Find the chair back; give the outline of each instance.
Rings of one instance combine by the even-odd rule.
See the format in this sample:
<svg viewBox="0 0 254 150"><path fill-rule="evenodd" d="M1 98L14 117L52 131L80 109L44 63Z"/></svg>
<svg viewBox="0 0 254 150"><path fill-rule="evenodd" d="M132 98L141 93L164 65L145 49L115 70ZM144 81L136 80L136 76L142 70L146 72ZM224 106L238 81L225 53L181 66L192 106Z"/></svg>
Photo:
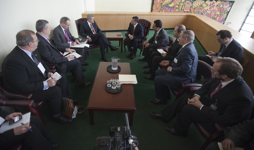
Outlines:
<svg viewBox="0 0 254 150"><path fill-rule="evenodd" d="M143 19L139 19L139 23L142 25L144 32L144 36L142 41L146 41L148 37L151 25L151 22L147 20Z"/></svg>
<svg viewBox="0 0 254 150"><path fill-rule="evenodd" d="M170 36L168 36L170 44L170 45L173 44L176 39L174 37Z"/></svg>
<svg viewBox="0 0 254 150"><path fill-rule="evenodd" d="M207 83L213 79L213 75L211 70L212 68L212 66L211 66L205 62L200 60L198 60L197 73L202 75L204 77L205 81L204 80L203 85Z"/></svg>
<svg viewBox="0 0 254 150"><path fill-rule="evenodd" d="M81 18L76 20L75 21L77 30L79 37L82 37L80 33L80 29L81 23L88 21L87 20L87 18Z"/></svg>

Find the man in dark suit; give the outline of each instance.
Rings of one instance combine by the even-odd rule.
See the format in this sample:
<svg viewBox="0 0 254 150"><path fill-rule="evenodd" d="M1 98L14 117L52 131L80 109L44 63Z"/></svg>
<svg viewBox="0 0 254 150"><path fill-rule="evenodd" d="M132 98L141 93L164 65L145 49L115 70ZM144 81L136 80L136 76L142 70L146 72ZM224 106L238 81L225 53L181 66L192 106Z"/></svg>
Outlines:
<svg viewBox="0 0 254 150"><path fill-rule="evenodd" d="M150 54L154 51L159 47L167 47L165 46L169 45L169 41L167 33L162 27L162 23L161 20L155 20L153 25L153 29L155 32L152 38L150 38L148 42L144 42L145 47L142 54L145 57L141 59L138 60L141 61L148 61L149 59Z"/></svg>
<svg viewBox="0 0 254 150"><path fill-rule="evenodd" d="M179 38L182 31L186 30L185 26L181 24L180 24L176 26L173 32L174 36L177 39L172 44L167 46L165 50L166 50L166 53L162 53L162 54L157 51L154 51L152 52L150 58L149 56L148 64L149 70L144 71L143 73L148 74L152 74L150 75L144 76L144 78L150 80L154 80L155 74L155 72L158 68L160 63L164 63L173 60L173 59L182 46L179 43L178 37Z"/></svg>
<svg viewBox="0 0 254 150"><path fill-rule="evenodd" d="M69 30L70 23L70 19L67 17L62 17L60 20L60 25L56 27L53 31L53 40L56 45L56 46L63 54L66 50L70 49L71 46L74 46L81 43L79 41L77 38L73 37ZM83 47L85 48L75 48L75 50L83 57L78 58L80 61L82 66L83 65L88 65L88 63L84 61L87 59L87 47Z"/></svg>
<svg viewBox="0 0 254 150"><path fill-rule="evenodd" d="M37 50L38 40L35 33L30 30L21 30L16 36L16 41L17 45L6 57L3 62L2 67L2 72L3 84L7 91L18 94L25 94L32 93L32 98L35 102L47 100L49 104L53 117L52 119L60 123L67 123L72 121L72 119L66 118L61 115L60 112L62 109L62 97L70 94L70 89L66 78L64 74L60 74L63 76L60 80L54 79L49 79L54 74L50 72L46 64L42 61L39 53Z"/></svg>
<svg viewBox="0 0 254 150"><path fill-rule="evenodd" d="M9 148L16 144L20 143L24 143L25 147L31 150L50 150L56 147L57 145L52 140L50 136L43 125L40 120L37 116L31 116L30 121L30 122L10 130L4 132L0 134L0 148L4 150ZM10 114L0 108L0 116L4 119L8 121L12 119L13 121L17 115L23 115L19 112L15 112ZM33 132L28 131L27 127L28 129L29 127L32 131Z"/></svg>
<svg viewBox="0 0 254 150"><path fill-rule="evenodd" d="M142 25L137 22L139 22L139 18L137 16L133 16L131 21L129 25L128 32L127 30L127 35L128 35L126 39L127 43L127 46L130 53L129 54L127 57L127 58L134 59L136 56L137 49L138 45L138 43L142 42L142 40L144 36L144 31Z"/></svg>
<svg viewBox="0 0 254 150"><path fill-rule="evenodd" d="M150 115L156 118L159 118L167 122L169 122L178 112L178 118L177 118L173 128L171 127L166 127L166 130L171 133L177 135L186 135L190 126L192 122L197 122L202 123L207 130L212 133L217 131L215 127L215 122L223 126L228 127L235 125L242 121L250 118L253 107L253 93L249 87L240 75L241 75L243 69L239 62L231 58L225 57L223 58L218 58L216 62L214 63L212 71L215 77L215 79L208 83L204 85L198 90L195 93L193 98L189 99L185 95L179 98L172 103L167 107L160 113L155 113L151 112Z"/></svg>
<svg viewBox="0 0 254 150"><path fill-rule="evenodd" d="M105 56L105 48L108 47L112 50L110 51L115 51L119 48L117 47L113 47L108 40L101 31L99 27L97 25L94 19L94 15L90 14L88 14L87 17L87 22L83 22L80 27L80 33L82 37L87 38L88 38L88 42L94 44L99 44L100 46L100 48L102 59L103 60L107 62L108 61L106 57Z"/></svg>
<svg viewBox="0 0 254 150"><path fill-rule="evenodd" d="M214 62L213 60L217 58L215 57L230 57L235 59L240 63L241 63L243 54L243 49L241 45L236 41L232 38L232 35L230 31L226 30L220 30L216 35L218 42L221 44L219 52L217 53L211 52L213 51L208 52L208 56L199 56L199 60L200 60L204 61L212 66Z"/></svg>
<svg viewBox="0 0 254 150"><path fill-rule="evenodd" d="M169 66L165 69L157 70L155 73L156 76L154 82L156 94L156 98L155 99L151 99L151 102L155 104L166 104L167 100L171 98L170 93L169 87L174 89L177 90L181 90L182 88L182 83L190 83L195 82L198 59L198 56L195 47L193 43L195 36L194 32L190 30L186 30L181 32L181 34L179 38L179 44L183 46L182 47L178 52L175 57L173 61L170 62Z"/></svg>
<svg viewBox="0 0 254 150"><path fill-rule="evenodd" d="M230 145L230 150L234 150L236 146L237 147L241 147L245 149L246 150L253 150L254 148L254 119L252 120L247 120L234 126L227 131L226 130L225 138L222 142L222 145L223 149L228 150L229 148ZM217 142L213 142L205 149L208 150L220 150Z"/></svg>
<svg viewBox="0 0 254 150"><path fill-rule="evenodd" d="M90 85L90 82L83 82L84 76L82 69L81 64L79 60L75 59L73 55L70 55L66 57L64 57L59 49L49 42L48 38L51 32L51 28L47 20L38 20L36 23L36 29L38 33L36 33L37 36L39 40L38 47L37 49L40 53L44 61L49 65L55 65L58 72L65 73L68 71L71 71L76 81L76 86L79 87L86 87Z"/></svg>

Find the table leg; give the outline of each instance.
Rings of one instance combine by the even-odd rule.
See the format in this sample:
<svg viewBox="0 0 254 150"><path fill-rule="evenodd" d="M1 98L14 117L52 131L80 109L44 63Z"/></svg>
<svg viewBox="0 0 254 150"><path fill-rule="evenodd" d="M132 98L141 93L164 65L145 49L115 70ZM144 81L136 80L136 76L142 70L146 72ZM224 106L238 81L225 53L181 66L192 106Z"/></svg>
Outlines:
<svg viewBox="0 0 254 150"><path fill-rule="evenodd" d="M94 123L94 119L93 110L89 110L90 124L93 125Z"/></svg>
<svg viewBox="0 0 254 150"><path fill-rule="evenodd" d="M121 52L122 54L123 44L123 40L122 40L118 43L122 43L120 44L121 46Z"/></svg>
<svg viewBox="0 0 254 150"><path fill-rule="evenodd" d="M131 127L133 123L134 111L129 111L129 121Z"/></svg>

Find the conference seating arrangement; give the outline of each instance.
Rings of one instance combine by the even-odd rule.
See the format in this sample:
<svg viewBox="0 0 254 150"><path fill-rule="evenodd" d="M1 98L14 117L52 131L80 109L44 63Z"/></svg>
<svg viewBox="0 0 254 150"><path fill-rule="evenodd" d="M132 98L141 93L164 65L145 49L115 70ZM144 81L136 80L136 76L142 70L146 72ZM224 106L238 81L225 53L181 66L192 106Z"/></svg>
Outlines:
<svg viewBox="0 0 254 150"><path fill-rule="evenodd" d="M148 92L152 92L156 93L156 98L151 100L151 102L147 101L152 109L157 110L158 104L160 105L169 103L169 105L179 102L177 101L185 96L189 98L184 105L191 105L200 100L192 100L197 96L202 97L204 94L202 90L211 94L211 101L212 99L212 94L216 94L219 90L223 90L224 87L231 84L231 82L241 82L240 86L244 86L248 95L246 99L250 100L249 104L253 106L254 102L253 97L249 99L249 95L253 95L250 89L241 76L241 71L238 72L239 77L232 77L225 73L221 75L215 65L219 63L225 63L224 60L229 59L235 63L234 58L223 58L220 53L215 55L219 58L209 60L209 64L202 60L198 60L198 49L196 49L193 37L195 37L195 33L190 30L181 31L181 33L177 40L171 35L165 36L167 30L173 30L171 29L163 29L162 24L160 20L155 20L154 24L147 20L140 17L138 23L142 25L144 34L142 41L138 43L138 49L140 49L140 58L141 53L145 54L146 61L148 61L151 54L158 49L162 49L165 51L166 47L171 45L176 41L182 46L167 66L159 66L156 74L155 81L147 80L142 79L138 80L138 84L147 84L150 88ZM140 61L133 59L126 59L126 53L127 39L129 35L124 31L120 31L126 34L123 40L123 45L125 50L123 54L118 51L116 47L111 46L119 43L113 42L110 45L113 54L123 60L120 61L119 66L124 66L125 68L120 68L120 72L115 72L111 73L104 71L108 68L100 68L100 66L109 66L112 62L101 62L100 60L92 59L98 57L100 54L100 45L97 43L88 44L87 53L88 57L86 61L90 64L87 68L87 71L82 74L96 74L96 77L89 77L90 81L92 79L97 80L94 86L96 87L89 87L89 89L78 89L69 82L77 79L73 78L70 79L71 73L70 71L65 74L64 79L68 80L66 90L71 90L74 94L82 90L82 99L86 99L87 103L83 101L77 103L79 104L88 106L89 115L86 115L85 122L88 123L90 118L90 124L96 127L97 123L96 116L99 114L94 114L94 111L104 111L129 112L130 116L129 116L131 125L135 126L135 117L134 112L139 107L136 107L135 100L136 97L146 97L146 93L140 93L135 91L135 96L134 98L133 86L135 90L135 85L123 85L123 90L128 89L128 90L121 98L126 100L126 104L125 108L122 104L112 106L108 103L117 99L121 93L116 94L106 93L99 93L98 91L105 89L105 84L101 87L97 85L101 85L101 80L104 80L103 76L111 77L115 79L118 78L118 74L121 74L121 69L125 73L137 74L139 70L134 67L141 69L145 62ZM47 101L33 101L33 92L27 93L28 92L21 93L8 91L3 82L2 72L0 75L0 106L12 106L19 110L22 106L22 111L31 111L33 115L37 115L43 125L52 124L53 121L49 120L44 121L44 116L49 114L44 111L49 111L48 105L46 105ZM205 142L200 146L200 150L205 150L209 144L220 138L224 129L242 122L240 118L229 125L227 124L222 125L216 122L212 125L216 128L216 132L210 132L206 124L196 121L192 121L195 127L201 135L205 138ZM210 109L206 104L200 105L194 104L192 109L201 110L205 107L207 113L211 113L211 108L214 112L221 111L221 108L217 111L217 99L213 99ZM75 20L77 32L81 43L87 41L87 37L81 36L81 24L88 22L88 18L80 18ZM186 136L186 132L177 132L175 128L166 127L166 130L173 135L181 135ZM26 147L22 142L17 142L9 149L14 150L24 149ZM253 119L254 109L250 109L250 111L244 113L244 120ZM173 118L166 121L162 116L163 113L152 114L152 118L159 119L167 122ZM170 86L161 79L167 77L175 76L175 80L170 82ZM46 69L53 73L57 72L56 65L48 65ZM156 37L157 39L161 30L160 36L164 36L161 42L164 44L157 44ZM44 89L40 89L41 92L50 88L46 79L47 84L47 88L45 88L45 82L39 86ZM104 101L98 101L102 104L96 104L96 98L100 98L100 95L104 95ZM241 53L237 61L242 62L240 57L242 57L243 50L239 44L237 44L241 52ZM221 85L216 84L216 85L211 84L211 81L216 81L220 80ZM159 84L162 87L167 88L161 92L157 91L162 89L157 89ZM226 43L221 43L220 51L225 53L223 46L223 44L226 45ZM150 38L150 52L148 52L149 47L145 45L149 42L146 40ZM91 33L96 34L92 24L90 26ZM47 76L45 70L39 73L46 78ZM35 63L33 55L33 54L25 59L30 59ZM164 95L160 95L158 96L166 98L162 100L157 97L157 95L164 92ZM168 101L170 98L170 91L173 95L174 99ZM48 43L55 45L53 38ZM93 93L89 100L91 88ZM222 109L228 109L227 106L223 106ZM179 113L184 107L179 109L177 113ZM238 43L235 40L231 40L231 42ZM231 47L227 47L227 51L229 51ZM143 117L149 117L148 113ZM66 125L58 124L58 125L62 127ZM151 26L153 26L154 31L151 30ZM151 47L152 44L156 45L155 47ZM183 79L176 82L176 79ZM195 75L199 76L195 80ZM56 86L60 82L55 82ZM234 118L230 116L230 119L234 120ZM99 62L98 68L95 68ZM159 83L159 77L162 82ZM73 95L69 96L68 97L73 98ZM94 101L88 101L94 98ZM52 143L53 147L57 146ZM42 41L45 37L41 37ZM40 53L44 50L40 49ZM40 57L39 54L35 57ZM38 88L39 85L35 87L33 88ZM121 109L116 108L121 106ZM65 123L70 122L65 120ZM133 33L135 29L133 26ZM108 59L101 59L105 61ZM74 118L72 122L76 121ZM232 37L230 33L230 39ZM39 63L35 65L39 66ZM224 69L228 71L226 67Z"/></svg>

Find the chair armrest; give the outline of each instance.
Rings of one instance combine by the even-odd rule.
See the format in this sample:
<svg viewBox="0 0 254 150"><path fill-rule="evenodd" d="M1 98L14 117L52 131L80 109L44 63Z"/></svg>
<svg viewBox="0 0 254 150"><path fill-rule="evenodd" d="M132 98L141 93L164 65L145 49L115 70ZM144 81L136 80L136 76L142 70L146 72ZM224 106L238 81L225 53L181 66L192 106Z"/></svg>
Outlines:
<svg viewBox="0 0 254 150"><path fill-rule="evenodd" d="M23 106L28 107L33 105L34 101L32 100L0 100L3 102L1 102L3 106Z"/></svg>
<svg viewBox="0 0 254 150"><path fill-rule="evenodd" d="M19 94L16 94L9 92L5 90L2 90L2 94L7 97L13 99L21 99L26 100L31 99L32 95L33 94L21 94L23 95Z"/></svg>
<svg viewBox="0 0 254 150"><path fill-rule="evenodd" d="M49 69L55 69L55 65L48 65Z"/></svg>
<svg viewBox="0 0 254 150"><path fill-rule="evenodd" d="M194 83L182 83L182 86L185 87L202 87L202 84Z"/></svg>
<svg viewBox="0 0 254 150"><path fill-rule="evenodd" d="M215 125L216 129L220 132L222 132L224 128L222 125L215 123Z"/></svg>

